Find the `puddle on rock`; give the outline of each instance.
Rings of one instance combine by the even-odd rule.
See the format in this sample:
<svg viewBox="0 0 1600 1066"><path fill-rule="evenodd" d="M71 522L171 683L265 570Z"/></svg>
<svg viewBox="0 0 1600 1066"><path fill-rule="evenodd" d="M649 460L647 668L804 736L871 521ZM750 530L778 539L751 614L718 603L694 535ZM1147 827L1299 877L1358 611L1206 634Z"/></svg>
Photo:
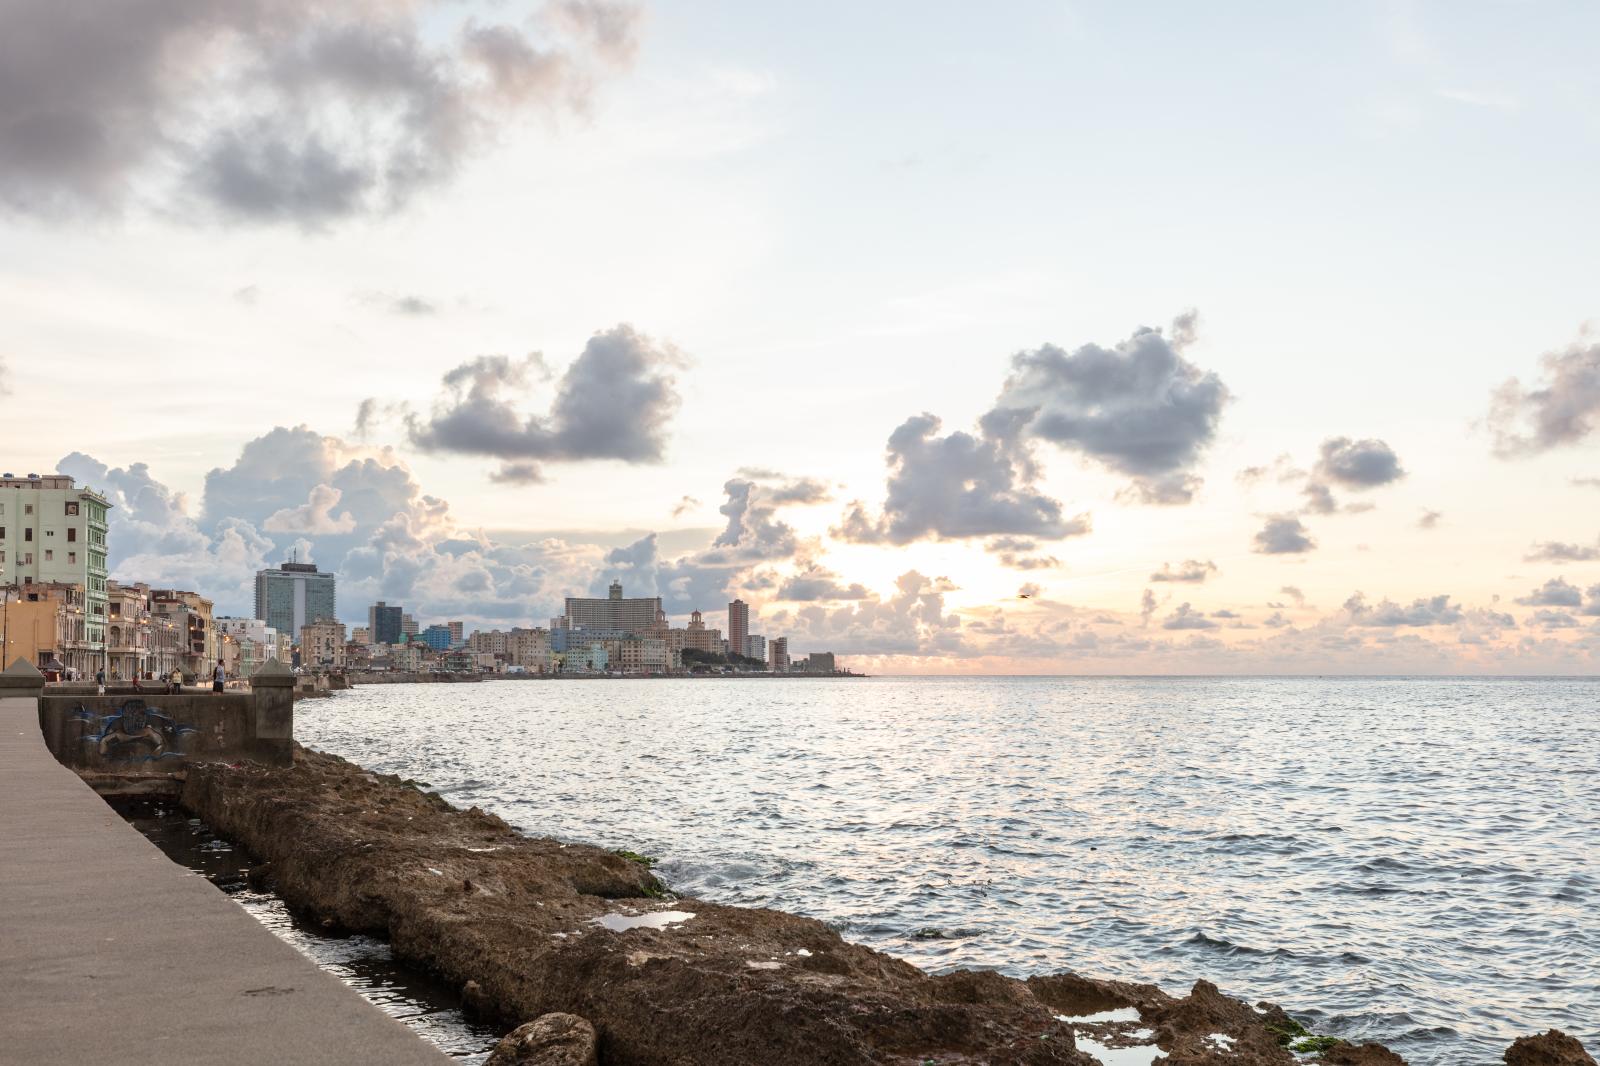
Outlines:
<svg viewBox="0 0 1600 1066"><path fill-rule="evenodd" d="M503 1031L465 1017L457 990L420 969L395 959L387 942L360 934L332 937L299 923L276 893L252 890L246 875L254 862L247 852L221 837L198 818L192 818L171 800L152 798L108 799L112 807L176 863L208 878L267 928L364 996L369 1001L456 1060L470 1065L484 1062Z"/></svg>
<svg viewBox="0 0 1600 1066"><path fill-rule="evenodd" d="M676 911L670 910L637 915L613 913L591 919L592 924L597 924L613 932L620 932L638 928L655 929L666 929L696 917L693 912Z"/></svg>
<svg viewBox="0 0 1600 1066"><path fill-rule="evenodd" d="M1155 1058L1162 1053L1156 1044L1121 1048L1113 1048L1107 1047L1089 1038L1080 1036L1076 1038L1076 1045L1079 1050L1096 1058L1105 1066L1151 1066Z"/></svg>

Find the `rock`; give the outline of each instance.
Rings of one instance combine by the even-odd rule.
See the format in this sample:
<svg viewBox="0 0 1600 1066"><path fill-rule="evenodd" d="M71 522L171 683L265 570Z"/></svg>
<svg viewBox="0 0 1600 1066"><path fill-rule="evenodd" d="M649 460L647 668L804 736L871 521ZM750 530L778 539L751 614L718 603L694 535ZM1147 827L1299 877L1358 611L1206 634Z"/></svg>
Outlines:
<svg viewBox="0 0 1600 1066"><path fill-rule="evenodd" d="M1518 1038L1504 1054L1504 1062L1509 1066L1596 1066L1596 1061L1577 1039L1559 1030L1552 1030L1535 1036Z"/></svg>
<svg viewBox="0 0 1600 1066"><path fill-rule="evenodd" d="M569 1013L549 1013L521 1026L502 1039L485 1062L483 1066L597 1066L597 1035L592 1025L585 1019Z"/></svg>
<svg viewBox="0 0 1600 1066"><path fill-rule="evenodd" d="M1367 1043L1358 1045L1342 1044L1323 1052L1317 1062L1334 1066L1406 1066L1405 1059L1379 1044Z"/></svg>

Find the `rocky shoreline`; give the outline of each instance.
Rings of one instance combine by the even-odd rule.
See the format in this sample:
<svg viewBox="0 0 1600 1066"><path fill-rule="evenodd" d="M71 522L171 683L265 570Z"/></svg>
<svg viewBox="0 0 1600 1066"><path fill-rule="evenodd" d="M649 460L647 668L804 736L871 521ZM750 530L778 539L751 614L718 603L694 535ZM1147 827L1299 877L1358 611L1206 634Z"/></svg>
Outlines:
<svg viewBox="0 0 1600 1066"><path fill-rule="evenodd" d="M326 927L385 936L396 953L460 986L469 1008L514 1029L489 1061L554 1066L797 1066L1096 1065L1107 1050L1139 1048L1169 1066L1285 1066L1299 1062L1354 1066L1394 1066L1404 1059L1378 1044L1352 1045L1309 1033L1276 1005L1246 1005L1201 980L1182 998L1150 985L1105 981L1068 973L1017 979L982 970L933 975L875 950L848 943L821 922L771 910L740 908L671 896L640 857L520 834L499 818L476 809L458 810L418 783L374 774L336 757L298 747L292 768L210 763L189 766L182 804L264 861L253 875L270 879L286 902ZM1554 1031L1517 1041L1504 1055L1508 1066L1596 1066L1575 1039Z"/></svg>

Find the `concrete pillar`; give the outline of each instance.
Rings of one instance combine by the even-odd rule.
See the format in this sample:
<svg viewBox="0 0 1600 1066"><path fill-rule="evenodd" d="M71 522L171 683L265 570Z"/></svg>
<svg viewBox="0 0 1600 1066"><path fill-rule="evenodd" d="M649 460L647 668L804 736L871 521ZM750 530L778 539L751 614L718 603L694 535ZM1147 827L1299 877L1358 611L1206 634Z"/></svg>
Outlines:
<svg viewBox="0 0 1600 1066"><path fill-rule="evenodd" d="M44 676L34 665L25 659L19 658L3 671L0 671L0 698L9 707L15 706L12 701L31 703L34 719L38 720L39 699L43 692L45 684Z"/></svg>
<svg viewBox="0 0 1600 1066"><path fill-rule="evenodd" d="M273 657L251 677L254 710L255 755L261 760L274 765L292 765L294 687L297 679L289 668Z"/></svg>

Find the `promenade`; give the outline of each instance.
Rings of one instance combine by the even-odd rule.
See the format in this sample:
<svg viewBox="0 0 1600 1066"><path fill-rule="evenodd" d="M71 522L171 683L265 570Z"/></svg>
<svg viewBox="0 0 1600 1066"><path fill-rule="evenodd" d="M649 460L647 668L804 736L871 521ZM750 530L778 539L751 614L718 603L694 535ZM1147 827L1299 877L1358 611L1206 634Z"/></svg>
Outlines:
<svg viewBox="0 0 1600 1066"><path fill-rule="evenodd" d="M170 861L49 752L41 736L34 698L0 696L0 988L0 1063L19 1066L173 1066L228 1063L232 1066L445 1066L452 1061L282 941L204 879Z"/></svg>

